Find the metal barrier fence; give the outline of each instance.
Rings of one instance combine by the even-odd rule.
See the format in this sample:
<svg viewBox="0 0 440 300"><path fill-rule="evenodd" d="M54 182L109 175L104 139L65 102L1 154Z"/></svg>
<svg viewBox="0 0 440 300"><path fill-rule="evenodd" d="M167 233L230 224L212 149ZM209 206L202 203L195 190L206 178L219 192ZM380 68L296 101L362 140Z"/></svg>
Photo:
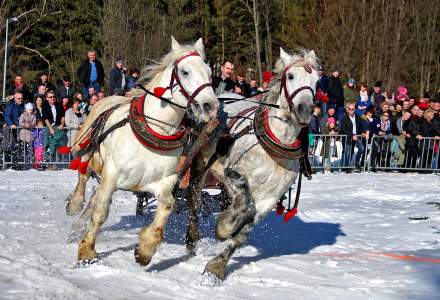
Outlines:
<svg viewBox="0 0 440 300"><path fill-rule="evenodd" d="M309 137L309 160L314 171L353 171L400 170L411 171L438 172L440 168L439 149L439 140L429 137L406 139L400 136L388 137L373 136L369 144L365 137L358 135L351 138L345 135L311 135ZM17 169L26 169L35 168L39 169L52 168L67 168L71 159L71 154L61 154L56 151L58 147L66 145L74 135L75 128L64 128L51 136L46 128L39 129L44 131L44 141L40 141L39 145L44 145L37 149L33 145L34 135L31 130L17 127L16 129L10 128L3 128L0 132L0 168L4 170L10 167ZM24 142L19 130L27 130L28 140Z"/></svg>
<svg viewBox="0 0 440 300"><path fill-rule="evenodd" d="M34 133L34 129L19 128L21 127L14 128L4 127L0 133L0 153L1 157L0 166L3 171L9 167L20 170L34 168L38 169L65 168L69 165L71 158L71 154L61 154L56 151L58 147L66 145L71 137L73 132L78 129L70 128L64 128L61 130L55 129L55 134L51 135L47 128L41 128ZM34 140L37 135L37 144L34 148Z"/></svg>

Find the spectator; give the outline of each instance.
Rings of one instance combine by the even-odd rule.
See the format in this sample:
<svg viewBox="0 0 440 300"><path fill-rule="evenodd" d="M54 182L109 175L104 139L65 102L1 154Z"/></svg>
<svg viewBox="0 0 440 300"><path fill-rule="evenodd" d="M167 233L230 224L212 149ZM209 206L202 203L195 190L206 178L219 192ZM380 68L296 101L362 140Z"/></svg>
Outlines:
<svg viewBox="0 0 440 300"><path fill-rule="evenodd" d="M396 104L395 97L394 98L394 93L393 93L389 90L388 89L385 93L385 101L389 103L390 104Z"/></svg>
<svg viewBox="0 0 440 300"><path fill-rule="evenodd" d="M332 76L328 79L328 93L329 101L328 105L335 107L336 111L337 120L341 119L344 113L344 95L341 81L340 80L340 73L338 69L337 68L333 68Z"/></svg>
<svg viewBox="0 0 440 300"><path fill-rule="evenodd" d="M341 121L340 130L340 135L346 135L347 137L343 144L344 144L343 154L343 160L344 166L349 166L355 146L357 149L357 153L355 157L355 165L356 171L361 171L361 159L365 148L361 137L359 136L364 135L364 130L361 118L355 114L355 105L352 103L347 106L347 113Z"/></svg>
<svg viewBox="0 0 440 300"><path fill-rule="evenodd" d="M393 120L395 120L403 116L402 115L403 108L401 103L396 103L395 105L395 109L393 113Z"/></svg>
<svg viewBox="0 0 440 300"><path fill-rule="evenodd" d="M230 93L234 92L235 86L235 84L232 78L233 73L234 69L234 64L229 60L225 60L222 66L221 67L221 75L212 79L212 86L214 90L216 95L219 95L225 93Z"/></svg>
<svg viewBox="0 0 440 300"><path fill-rule="evenodd" d="M130 90L136 86L136 83L140 76L140 73L138 69L134 68L129 70L129 74L127 77L127 89Z"/></svg>
<svg viewBox="0 0 440 300"><path fill-rule="evenodd" d="M327 125L328 118L332 117L335 118L336 118L336 114L335 116L336 111L334 107L330 106L327 110L327 114L321 118L321 131L323 131L323 129L327 127L328 123Z"/></svg>
<svg viewBox="0 0 440 300"><path fill-rule="evenodd" d="M356 103L356 108L355 113L359 116L363 116L366 112L372 105L370 96L368 94L368 90L367 86L364 82L361 86L359 93L358 99Z"/></svg>
<svg viewBox="0 0 440 300"><path fill-rule="evenodd" d="M4 114L5 122L7 126L13 129L16 129L19 124L19 119L21 115L24 111L25 110L23 102L24 101L23 94L22 92L15 92L14 95L14 100L9 102L7 106L6 107Z"/></svg>
<svg viewBox="0 0 440 300"><path fill-rule="evenodd" d="M96 91L94 87L90 87L86 90L88 90L88 96L84 98L86 99L90 99L93 95L96 95Z"/></svg>
<svg viewBox="0 0 440 300"><path fill-rule="evenodd" d="M338 129L336 126L336 122L335 118L331 117L327 119L327 127L323 129L323 134L327 136L324 137L324 144L322 148L321 155L323 157L324 163L324 168L325 170L329 170L331 166L332 158L337 157L338 157L337 149L336 144L336 140L333 136L338 135Z"/></svg>
<svg viewBox="0 0 440 300"><path fill-rule="evenodd" d="M5 125L3 129L3 137L2 144L5 154L5 160L11 160L14 164L12 168L15 169L19 169L18 164L17 165L19 155L17 147L18 140L17 129L19 125L19 119L24 110L23 97L23 93L19 92L14 92L14 99L9 102L5 109L4 113Z"/></svg>
<svg viewBox="0 0 440 300"><path fill-rule="evenodd" d="M67 110L65 114L65 123L68 130L67 137L68 135L68 146L71 147L75 144L74 143L76 136L83 124L85 119L85 115L81 112L79 107L80 101L79 99L75 99L74 98L72 107Z"/></svg>
<svg viewBox="0 0 440 300"><path fill-rule="evenodd" d="M426 139L422 140L420 145L422 158L420 167L426 169L430 169L432 168L431 164L433 159L434 149L434 142L440 140L440 135L439 128L434 124L434 120L435 112L432 110L426 110L423 114L423 118L420 125L420 129L421 135L425 138L435 138L433 139ZM435 165L435 170L437 167Z"/></svg>
<svg viewBox="0 0 440 300"><path fill-rule="evenodd" d="M373 135L378 135L380 139L376 139L377 145L373 141L372 150L371 163L374 168L378 162L382 166L389 167L390 163L391 153L390 154L391 147L391 143L393 139L392 130L392 125L390 116L390 112L383 112L380 118L380 125L370 129L370 134L373 133Z"/></svg>
<svg viewBox="0 0 440 300"><path fill-rule="evenodd" d="M109 90L111 95L115 95L115 89L117 88L121 90L125 90L126 86L126 82L127 78L126 77L127 71L121 59L117 59L115 62L115 67L111 70L110 75L110 86Z"/></svg>
<svg viewBox="0 0 440 300"><path fill-rule="evenodd" d="M56 98L58 99L67 98L72 99L75 93L75 88L72 84L71 80L69 76L65 76L64 75L62 84L57 87L56 92Z"/></svg>
<svg viewBox="0 0 440 300"><path fill-rule="evenodd" d="M83 94L85 98L89 98L88 87L94 87L96 91L100 90L104 83L105 74L104 73L104 69L101 62L96 58L96 51L88 51L87 57L89 57L81 63L77 70L77 77L81 84Z"/></svg>
<svg viewBox="0 0 440 300"><path fill-rule="evenodd" d="M65 97L63 97L61 102L63 109L64 113L70 108L71 104L71 102L69 98Z"/></svg>
<svg viewBox="0 0 440 300"><path fill-rule="evenodd" d="M44 158L44 151L45 131L43 119L37 119L35 128L33 130L33 138L34 160L34 168L39 170L43 168L42 167L41 163L43 162Z"/></svg>
<svg viewBox="0 0 440 300"><path fill-rule="evenodd" d="M396 102L400 102L400 103L409 98L407 94L408 91L407 90L405 86L399 86L396 91L395 100Z"/></svg>
<svg viewBox="0 0 440 300"><path fill-rule="evenodd" d="M47 89L45 85L43 84L39 84L41 85L38 85L36 93L34 93L34 100L37 97L42 97L44 100L45 95L47 91Z"/></svg>
<svg viewBox="0 0 440 300"><path fill-rule="evenodd" d="M411 117L411 113L408 111L404 111L400 117L396 119L395 123L393 124L392 129L393 137L397 147L396 146L395 157L397 161L397 165L400 167L404 167L406 147L406 140L411 136L407 132L407 128L408 122Z"/></svg>
<svg viewBox="0 0 440 300"><path fill-rule="evenodd" d="M19 139L22 143L23 147L21 147L25 158L29 159L32 155L32 149L33 135L32 130L36 124L36 118L33 112L33 104L28 102L25 106L25 111L21 115L19 119L19 124L21 128L19 132ZM30 161L23 161L26 163L30 163Z"/></svg>
<svg viewBox="0 0 440 300"><path fill-rule="evenodd" d="M328 78L324 73L322 66L319 66L318 69L319 80L318 80L316 88L316 97L315 97L320 103L322 113L323 112L327 112L327 105L329 100L328 95Z"/></svg>
<svg viewBox="0 0 440 300"><path fill-rule="evenodd" d="M407 129L407 133L410 135L406 141L407 148L406 159L406 163L405 168L415 168L417 162L417 158L420 154L419 142L423 139L421 129L422 117L423 113L416 104L411 109L412 116L408 124Z"/></svg>
<svg viewBox="0 0 440 300"><path fill-rule="evenodd" d="M415 103L415 99L416 101L415 97L411 96L410 98L409 96L409 107L413 107Z"/></svg>
<svg viewBox="0 0 440 300"><path fill-rule="evenodd" d="M89 115L91 110L92 110L94 106L99 100L98 96L96 95L92 95L89 101L89 103L86 108L85 111L87 116L88 115Z"/></svg>
<svg viewBox="0 0 440 300"><path fill-rule="evenodd" d="M53 91L49 91L46 96L47 101L43 107L43 118L46 125L45 138L45 146L46 150L45 157L47 159L51 162L55 161L56 149L65 144L65 134L63 130L64 126L64 111L62 106L56 102L55 95ZM57 169L55 165L51 165L48 169Z"/></svg>
<svg viewBox="0 0 440 300"><path fill-rule="evenodd" d="M41 84L42 85L46 87L46 91L51 90L55 91L55 85L50 82L49 80L48 73L46 72L42 72L38 77L34 83L32 89L33 92L36 93L38 92L38 88Z"/></svg>
<svg viewBox="0 0 440 300"><path fill-rule="evenodd" d="M22 75L18 74L15 76L14 83L10 84L9 88L6 93L7 96L14 95L16 91L17 92L21 92L23 99L23 103L32 102L33 98L31 93L29 87L24 83Z"/></svg>
<svg viewBox="0 0 440 300"><path fill-rule="evenodd" d="M321 133L321 129L320 118L321 110L319 106L317 104L315 107L314 105L314 109L308 128L309 126L309 133L315 134L319 134Z"/></svg>
<svg viewBox="0 0 440 300"><path fill-rule="evenodd" d="M411 107L409 99L405 99L403 102L399 102L402 103L402 110L405 111L410 111Z"/></svg>
<svg viewBox="0 0 440 300"><path fill-rule="evenodd" d="M249 84L250 90L250 96L252 96L258 93L258 88L257 81L255 79L251 79Z"/></svg>
<svg viewBox="0 0 440 300"><path fill-rule="evenodd" d="M381 110L382 104L382 103L386 102L385 99L386 98L382 95L382 91L381 89L382 83L381 81L377 81L374 86L373 89L372 95L370 97L371 101L374 105L375 109L375 113L379 115L383 112Z"/></svg>
<svg viewBox="0 0 440 300"><path fill-rule="evenodd" d="M349 79L347 84L344 88L344 106L347 107L348 105L348 104L356 102L358 98L358 93L355 87L355 80L351 78L352 79Z"/></svg>
<svg viewBox="0 0 440 300"><path fill-rule="evenodd" d="M239 72L236 77L236 80L235 85L237 89L237 86L240 90L239 94L243 95L245 97L249 97L250 95L250 86L245 80L245 76L243 72Z"/></svg>
<svg viewBox="0 0 440 300"><path fill-rule="evenodd" d="M34 110L36 117L36 119L43 119L43 106L44 102L42 97L39 96L35 98L34 105Z"/></svg>
<svg viewBox="0 0 440 300"><path fill-rule="evenodd" d="M385 112L388 113L392 114L391 113L390 106L388 102L383 101L381 105L381 108L380 106L378 113L376 110L376 115L377 113L381 115ZM389 116L393 117L391 115Z"/></svg>
<svg viewBox="0 0 440 300"><path fill-rule="evenodd" d="M103 100L105 97L105 93L103 91L99 91L97 94L98 98L98 101Z"/></svg>

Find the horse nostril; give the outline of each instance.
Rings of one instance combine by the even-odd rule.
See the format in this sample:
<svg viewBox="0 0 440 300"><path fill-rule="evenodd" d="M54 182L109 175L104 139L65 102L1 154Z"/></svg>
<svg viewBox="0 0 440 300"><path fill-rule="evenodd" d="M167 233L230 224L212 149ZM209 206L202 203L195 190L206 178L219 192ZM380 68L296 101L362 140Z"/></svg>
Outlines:
<svg viewBox="0 0 440 300"><path fill-rule="evenodd" d="M205 112L207 113L211 111L211 105L209 103L204 103L203 106L204 113Z"/></svg>

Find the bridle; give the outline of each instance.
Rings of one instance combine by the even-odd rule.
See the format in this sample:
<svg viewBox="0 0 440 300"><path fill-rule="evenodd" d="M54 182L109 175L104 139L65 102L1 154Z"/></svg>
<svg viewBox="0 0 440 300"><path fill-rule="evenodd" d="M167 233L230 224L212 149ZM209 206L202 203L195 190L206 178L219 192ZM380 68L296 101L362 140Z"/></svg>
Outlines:
<svg viewBox="0 0 440 300"><path fill-rule="evenodd" d="M189 108L195 98L203 89L212 85L210 82L201 85L190 95L188 91L185 89L180 80L178 70L179 72L178 66L180 62L186 58L193 56L200 56L199 52L193 51L188 54L181 57L174 62L173 68L171 76L170 83L167 89L169 88L171 92L174 87L174 86L178 85L182 94L187 100L187 108Z"/></svg>
<svg viewBox="0 0 440 300"><path fill-rule="evenodd" d="M280 96L284 91L284 95L287 101L289 108L291 112L294 112L294 107L293 100L297 95L299 93L304 90L308 90L312 93L312 97L314 97L314 93L313 89L309 86L302 86L293 91L290 95L287 88L287 83L286 74L289 69L297 63L299 62L297 61L296 61L287 66L284 70L283 73L281 80L280 92ZM312 73L312 69L314 69L314 67L309 64L307 64L303 66L303 67L306 72L310 74Z"/></svg>

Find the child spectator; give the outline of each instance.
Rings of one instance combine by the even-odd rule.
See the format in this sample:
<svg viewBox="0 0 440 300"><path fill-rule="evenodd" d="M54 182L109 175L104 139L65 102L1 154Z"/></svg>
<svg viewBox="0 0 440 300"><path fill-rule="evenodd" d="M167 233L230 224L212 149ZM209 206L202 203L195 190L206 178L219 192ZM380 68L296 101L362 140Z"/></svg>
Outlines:
<svg viewBox="0 0 440 300"><path fill-rule="evenodd" d="M33 137L34 159L34 168L39 170L43 169L42 168L41 162L42 164L44 157L44 146L45 132L43 119L39 118L41 119L37 119L36 126L33 130Z"/></svg>
<svg viewBox="0 0 440 300"><path fill-rule="evenodd" d="M368 108L369 109L372 105L372 104L370 96L368 93L368 89L366 84L362 84L360 90L358 99L356 103L356 108L355 113L359 116L361 116L365 114Z"/></svg>
<svg viewBox="0 0 440 300"><path fill-rule="evenodd" d="M19 125L21 128L19 132L19 140L23 143L23 147L24 163L30 163L29 159L31 156L32 149L31 146L33 139L32 130L36 124L36 118L33 112L33 104L28 102L25 106L25 111L21 115L19 119Z"/></svg>

